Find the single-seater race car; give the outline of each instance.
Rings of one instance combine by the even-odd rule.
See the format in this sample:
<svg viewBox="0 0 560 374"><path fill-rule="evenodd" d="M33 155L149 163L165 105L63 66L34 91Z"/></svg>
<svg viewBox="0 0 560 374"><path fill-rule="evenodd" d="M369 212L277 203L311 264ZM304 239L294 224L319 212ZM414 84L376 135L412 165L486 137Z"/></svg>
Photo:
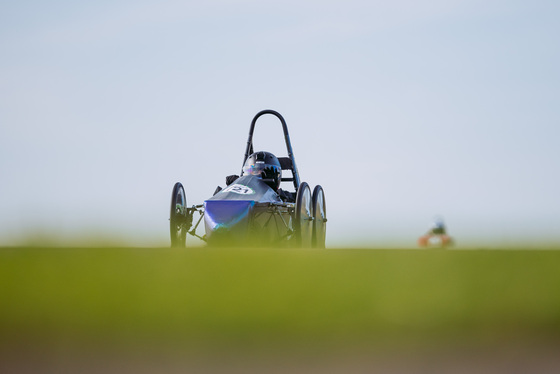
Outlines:
<svg viewBox="0 0 560 374"><path fill-rule="evenodd" d="M430 229L423 235L418 238L418 245L423 248L432 247L446 248L454 245L454 239L447 234L447 230L442 218L437 216L434 223Z"/></svg>
<svg viewBox="0 0 560 374"><path fill-rule="evenodd" d="M174 185L171 198L170 223L171 247L185 247L187 233L210 244L243 246L247 245L325 248L327 215L325 196L322 186L316 185L312 192L307 182L301 182L296 164L285 119L278 112L271 110L264 110L256 114L251 122L241 175L231 175L226 177L226 188L219 187L213 195L201 204L188 206L185 191L182 184L178 182ZM253 134L258 119L267 114L275 116L280 120L283 130L288 157L277 157L270 152L254 151ZM293 187L292 191L279 188L282 182L289 182ZM204 221L205 234L201 236L197 234L197 228Z"/></svg>

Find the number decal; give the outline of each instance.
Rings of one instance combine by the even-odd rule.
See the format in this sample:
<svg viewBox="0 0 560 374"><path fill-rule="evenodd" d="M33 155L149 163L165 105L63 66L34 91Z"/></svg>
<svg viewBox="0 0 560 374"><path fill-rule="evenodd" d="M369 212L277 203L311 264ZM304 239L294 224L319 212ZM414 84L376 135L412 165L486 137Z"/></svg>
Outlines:
<svg viewBox="0 0 560 374"><path fill-rule="evenodd" d="M238 184L234 184L224 189L222 192L231 192L244 195L254 194L256 192L255 191L248 187L244 185Z"/></svg>

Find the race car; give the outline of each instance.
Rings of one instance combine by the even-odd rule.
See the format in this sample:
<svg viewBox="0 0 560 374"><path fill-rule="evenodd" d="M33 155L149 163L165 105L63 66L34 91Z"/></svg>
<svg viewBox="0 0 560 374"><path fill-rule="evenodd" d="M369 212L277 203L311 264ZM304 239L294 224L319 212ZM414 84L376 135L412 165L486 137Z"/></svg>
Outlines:
<svg viewBox="0 0 560 374"><path fill-rule="evenodd" d="M440 217L436 217L432 226L425 234L419 237L418 242L418 247L437 247L444 248L452 246L454 244L454 240L447 234L447 230L442 218Z"/></svg>
<svg viewBox="0 0 560 374"><path fill-rule="evenodd" d="M324 248L326 239L326 203L324 189L319 185L315 186L312 192L307 182L301 182L295 160L286 122L280 114L273 110L263 110L255 115L251 123L241 174L226 176L226 188L218 187L213 195L201 204L188 206L184 186L179 181L173 186L170 213L170 234L172 247L185 247L187 234L198 238L211 245L309 247ZM267 151L254 151L253 134L258 119L266 114L276 116L282 125L287 153L285 157L278 157ZM197 230L204 221L204 235L198 235ZM280 188L282 183L289 184L291 188L286 190Z"/></svg>

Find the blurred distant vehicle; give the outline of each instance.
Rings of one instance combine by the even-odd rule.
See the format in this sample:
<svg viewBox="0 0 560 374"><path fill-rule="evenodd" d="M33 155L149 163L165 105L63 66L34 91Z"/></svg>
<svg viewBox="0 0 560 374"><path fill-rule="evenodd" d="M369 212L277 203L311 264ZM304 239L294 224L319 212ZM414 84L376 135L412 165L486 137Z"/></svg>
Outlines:
<svg viewBox="0 0 560 374"><path fill-rule="evenodd" d="M265 110L256 114L251 123L241 175L226 176L226 188L218 187L213 196L200 205L187 206L186 195L182 184L178 182L174 185L171 199L170 224L171 246L185 247L187 233L210 244L229 245L276 245L292 247L325 247L326 229L326 203L323 189L319 184L312 191L306 182L301 182L293 153L285 119L277 112L272 110ZM287 157L277 157L271 153L263 151L254 152L253 133L258 118L267 113L276 116L282 124L287 151ZM290 191L280 188L281 182L292 182L294 190ZM203 219L206 233L202 236L198 235L196 231ZM198 212L197 221L193 226L193 216Z"/></svg>
<svg viewBox="0 0 560 374"><path fill-rule="evenodd" d="M442 218L437 216L431 228L423 235L418 239L418 245L421 247L438 247L445 248L454 245L454 240L447 234L447 230Z"/></svg>

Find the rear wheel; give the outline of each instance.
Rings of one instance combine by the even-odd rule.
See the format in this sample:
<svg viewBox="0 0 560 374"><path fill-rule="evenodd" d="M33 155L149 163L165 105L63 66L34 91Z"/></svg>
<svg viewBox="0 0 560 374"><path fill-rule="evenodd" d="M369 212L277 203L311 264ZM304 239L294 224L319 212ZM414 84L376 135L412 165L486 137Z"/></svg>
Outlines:
<svg viewBox="0 0 560 374"><path fill-rule="evenodd" d="M323 189L319 184L314 188L312 197L313 215L313 223L312 246L315 248L325 248L326 230L326 224L327 220L326 213L326 204L325 197Z"/></svg>
<svg viewBox="0 0 560 374"><path fill-rule="evenodd" d="M171 247L185 247L186 239L186 235L189 228L187 223L188 221L187 217L188 217L186 197L184 189L181 183L177 182L174 186L172 193L170 213L170 225Z"/></svg>
<svg viewBox="0 0 560 374"><path fill-rule="evenodd" d="M301 247L310 247L312 243L313 225L313 213L311 204L312 202L312 198L310 188L306 182L302 182L299 187L297 192L296 199L295 211L294 230L296 242L296 246Z"/></svg>

